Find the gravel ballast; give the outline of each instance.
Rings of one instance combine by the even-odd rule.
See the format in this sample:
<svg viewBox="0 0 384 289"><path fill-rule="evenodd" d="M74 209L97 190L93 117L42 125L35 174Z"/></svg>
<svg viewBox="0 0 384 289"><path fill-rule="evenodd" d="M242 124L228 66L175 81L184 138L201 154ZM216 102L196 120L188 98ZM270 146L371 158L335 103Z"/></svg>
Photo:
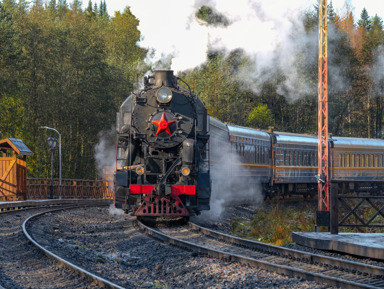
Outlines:
<svg viewBox="0 0 384 289"><path fill-rule="evenodd" d="M233 262L217 260L162 243L147 236L138 231L134 225L135 217L123 214L112 208L81 208L47 215L32 224L33 237L46 247L62 257L86 269L91 272L127 288L287 288L330 288L329 286L285 276ZM220 229L220 222L214 226L214 220L210 225ZM199 223L204 225L203 217L199 217Z"/></svg>

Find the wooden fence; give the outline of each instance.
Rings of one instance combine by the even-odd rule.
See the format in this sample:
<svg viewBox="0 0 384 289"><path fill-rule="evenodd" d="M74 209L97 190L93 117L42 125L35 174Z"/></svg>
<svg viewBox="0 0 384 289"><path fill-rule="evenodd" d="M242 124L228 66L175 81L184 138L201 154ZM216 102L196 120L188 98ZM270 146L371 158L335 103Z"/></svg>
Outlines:
<svg viewBox="0 0 384 289"><path fill-rule="evenodd" d="M113 182L107 179L103 180L85 180L63 179L61 186L58 179L54 179L53 186L50 179L38 179L40 178L32 179L30 177L27 181L26 199L30 200L37 199L51 199L49 198L58 199L113 199Z"/></svg>

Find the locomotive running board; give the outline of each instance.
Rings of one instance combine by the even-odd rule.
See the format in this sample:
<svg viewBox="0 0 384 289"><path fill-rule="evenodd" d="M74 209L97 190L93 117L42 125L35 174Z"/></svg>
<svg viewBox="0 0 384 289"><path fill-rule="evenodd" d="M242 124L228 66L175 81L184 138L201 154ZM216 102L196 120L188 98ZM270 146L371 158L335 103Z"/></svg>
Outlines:
<svg viewBox="0 0 384 289"><path fill-rule="evenodd" d="M178 196L161 197L148 195L144 200L140 206L135 213L136 216L150 216L155 217L162 216L179 217L190 216L188 211Z"/></svg>

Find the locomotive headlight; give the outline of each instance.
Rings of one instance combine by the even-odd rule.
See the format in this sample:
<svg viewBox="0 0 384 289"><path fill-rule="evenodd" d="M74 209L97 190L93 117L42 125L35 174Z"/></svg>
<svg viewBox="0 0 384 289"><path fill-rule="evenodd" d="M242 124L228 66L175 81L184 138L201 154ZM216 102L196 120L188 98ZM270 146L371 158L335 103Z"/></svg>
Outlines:
<svg viewBox="0 0 384 289"><path fill-rule="evenodd" d="M187 167L183 167L181 171L183 176L188 176L190 173L190 169Z"/></svg>
<svg viewBox="0 0 384 289"><path fill-rule="evenodd" d="M137 170L135 170L138 175L143 175L145 170L144 171L144 167L140 166L135 169Z"/></svg>
<svg viewBox="0 0 384 289"><path fill-rule="evenodd" d="M167 103L171 101L172 97L172 91L170 89L163 87L158 90L156 94L157 98L157 100L161 103Z"/></svg>

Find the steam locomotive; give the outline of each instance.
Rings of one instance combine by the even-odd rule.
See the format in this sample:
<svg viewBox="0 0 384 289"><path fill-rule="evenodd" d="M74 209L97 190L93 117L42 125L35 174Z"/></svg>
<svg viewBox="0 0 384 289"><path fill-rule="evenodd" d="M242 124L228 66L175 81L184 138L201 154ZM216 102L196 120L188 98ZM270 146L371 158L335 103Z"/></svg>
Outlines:
<svg viewBox="0 0 384 289"><path fill-rule="evenodd" d="M115 177L115 206L126 211L133 210L138 217L156 217L163 216L188 217L210 209L211 183L219 186L220 193L230 193L235 200L239 199L241 189L249 191L255 187L265 199L280 196L301 195L305 197L317 196L318 173L317 136L269 131L270 132L223 123L209 116L202 101L188 89L179 86L180 79L175 77L172 71L155 71L154 76L144 77L144 88L132 94L125 100L117 114L117 167ZM384 191L384 140L341 137L333 137L329 139L330 154L329 159L330 179L338 182L342 191L377 193Z"/></svg>
<svg viewBox="0 0 384 289"><path fill-rule="evenodd" d="M155 71L154 75L144 78L144 88L130 95L123 103L117 115L117 167L115 175L115 206L126 211L133 210L135 215L139 217L157 217L161 216L186 217L198 214L203 210L209 210L211 186L210 180L208 118L205 106L199 98L189 90L178 85L182 80L174 76L172 71Z"/></svg>

